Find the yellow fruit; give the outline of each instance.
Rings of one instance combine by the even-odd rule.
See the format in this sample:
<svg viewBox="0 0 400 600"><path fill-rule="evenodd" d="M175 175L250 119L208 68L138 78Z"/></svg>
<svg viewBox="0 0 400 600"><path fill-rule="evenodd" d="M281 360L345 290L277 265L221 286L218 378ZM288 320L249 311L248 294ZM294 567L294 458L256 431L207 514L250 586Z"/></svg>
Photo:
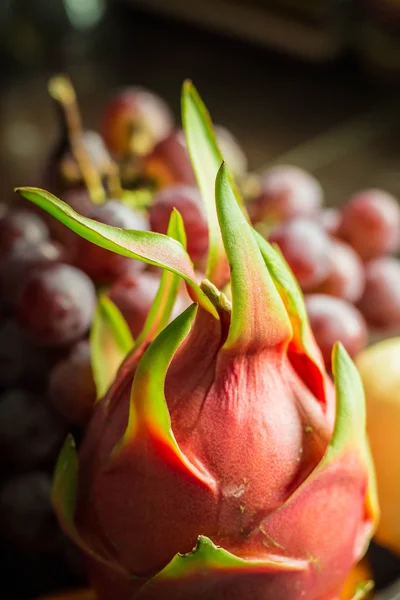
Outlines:
<svg viewBox="0 0 400 600"><path fill-rule="evenodd" d="M371 449L375 464L381 513L381 520L375 537L377 541L395 551L400 552L400 337L380 342L362 351L356 361L365 389L367 409L367 426Z"/></svg>

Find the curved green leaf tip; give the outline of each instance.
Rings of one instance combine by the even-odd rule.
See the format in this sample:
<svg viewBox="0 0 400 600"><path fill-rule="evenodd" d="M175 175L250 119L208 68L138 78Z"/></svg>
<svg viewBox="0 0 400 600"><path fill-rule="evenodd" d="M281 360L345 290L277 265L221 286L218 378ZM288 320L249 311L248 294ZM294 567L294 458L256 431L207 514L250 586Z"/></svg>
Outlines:
<svg viewBox="0 0 400 600"><path fill-rule="evenodd" d="M148 589L156 585L166 583L171 580L180 580L197 575L201 576L208 572L215 572L236 574L245 573L265 573L296 572L307 570L309 566L308 561L280 556L272 556L268 559L260 560L248 560L238 557L216 545L207 536L199 536L196 547L189 553L176 555L165 568L145 584L141 591L145 595Z"/></svg>
<svg viewBox="0 0 400 600"><path fill-rule="evenodd" d="M255 230L252 230L267 268L287 309L293 328L293 334L296 345L306 353L319 369L323 370L323 363L321 355L316 350L316 346L313 339L302 292L297 281L279 250L270 244Z"/></svg>
<svg viewBox="0 0 400 600"><path fill-rule="evenodd" d="M364 453L366 434L366 409L364 392L360 376L355 365L342 344L338 342L335 344L332 355L332 362L336 393L336 403L337 407L335 427L329 447L329 453L335 455L348 447L358 448Z"/></svg>
<svg viewBox="0 0 400 600"><path fill-rule="evenodd" d="M217 142L211 118L203 101L191 81L187 80L183 86L181 100L182 121L188 149L192 164L202 196L207 217L209 233L209 249L206 273L206 278L219 288L226 283L228 274L227 269L225 252L218 221L215 203L215 180L223 158ZM231 183L233 187L236 199L245 214L244 204L232 178Z"/></svg>
<svg viewBox="0 0 400 600"><path fill-rule="evenodd" d="M64 530L74 539L76 539L76 531L74 523L74 518L76 503L77 475L78 475L78 460L74 438L70 435L68 435L59 455L56 466L54 475L52 491L52 503L55 511Z"/></svg>
<svg viewBox="0 0 400 600"><path fill-rule="evenodd" d="M197 283L192 263L186 251L179 242L165 235L147 231L129 230L113 227L81 215L76 212L67 204L50 193L38 188L28 187L22 187L15 190L25 198L42 208L80 236L101 247L127 257L136 259L149 264L169 270L181 276L191 288L193 299L216 318L219 318L217 311L210 301L202 291Z"/></svg>
<svg viewBox="0 0 400 600"><path fill-rule="evenodd" d="M121 364L133 347L134 343L130 330L124 318L119 310L111 300L106 296L103 295L99 297L91 328L90 339L91 363L98 399L104 396L114 379Z"/></svg>
<svg viewBox="0 0 400 600"><path fill-rule="evenodd" d="M143 355L136 369L131 391L131 401L128 426L126 436L131 439L135 434L138 426L143 422L162 438L170 439L172 435L170 417L164 394L164 385L168 367L178 348L189 332L197 311L197 304L192 304L163 330L159 334L152 342Z"/></svg>
<svg viewBox="0 0 400 600"><path fill-rule="evenodd" d="M58 458L53 479L52 494L52 504L61 526L64 531L75 543L80 549L96 560L106 565L113 570L123 571L122 567L99 554L89 546L81 536L74 523L77 495L78 473L78 457L75 442L73 436L69 434L62 448Z"/></svg>
<svg viewBox="0 0 400 600"><path fill-rule="evenodd" d="M216 183L216 196L217 212L225 248L229 261L231 272L232 315L228 338L223 347L228 350L241 348L246 351L281 345L292 338L292 328L286 310L267 269L251 227L247 222L238 205L224 163L218 172Z"/></svg>
<svg viewBox="0 0 400 600"><path fill-rule="evenodd" d="M136 348L146 341L154 339L167 325L170 319L179 290L181 282L180 277L170 271L164 270L162 274L159 287L149 312L142 330L136 342ZM176 209L173 209L170 218L167 235L179 241L186 250L186 236L182 217Z"/></svg>

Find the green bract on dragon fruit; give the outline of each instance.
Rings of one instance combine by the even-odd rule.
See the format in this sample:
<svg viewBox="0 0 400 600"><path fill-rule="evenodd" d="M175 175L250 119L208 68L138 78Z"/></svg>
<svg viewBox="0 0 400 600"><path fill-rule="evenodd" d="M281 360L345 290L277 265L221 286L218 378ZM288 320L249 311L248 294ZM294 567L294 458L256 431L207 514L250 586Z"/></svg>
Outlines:
<svg viewBox="0 0 400 600"><path fill-rule="evenodd" d="M338 600L347 574L366 551L378 517L373 471L366 438L364 396L358 373L344 349L338 344L333 353L334 386L325 371L321 355L310 330L301 293L281 255L250 226L236 188L217 147L208 113L190 82L185 83L182 99L183 117L186 140L207 213L209 226L209 254L206 278L199 286L185 248L185 237L179 213L172 213L168 236L149 232L121 230L83 217L49 193L35 188L19 188L19 192L87 239L104 248L165 269L156 300L144 328L104 396L97 403L78 452L69 437L61 454L55 476L53 499L62 526L86 554L91 579L100 600ZM168 325L169 314L183 278L194 303ZM222 291L229 279L231 303Z"/></svg>

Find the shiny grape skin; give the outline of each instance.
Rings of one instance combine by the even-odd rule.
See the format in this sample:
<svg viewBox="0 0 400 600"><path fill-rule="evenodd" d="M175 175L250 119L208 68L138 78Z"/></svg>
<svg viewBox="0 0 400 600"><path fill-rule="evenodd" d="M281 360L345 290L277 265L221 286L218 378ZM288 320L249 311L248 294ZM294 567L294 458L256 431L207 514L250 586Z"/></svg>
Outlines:
<svg viewBox="0 0 400 600"><path fill-rule="evenodd" d="M266 170L261 177L261 192L248 206L249 215L253 223L264 221L277 223L298 217L311 217L317 213L323 204L323 191L321 185L313 176L302 169L288 165L279 165Z"/></svg>
<svg viewBox="0 0 400 600"><path fill-rule="evenodd" d="M56 364L50 374L49 381L49 397L52 404L57 411L69 422L78 425L84 425L88 421L96 399L96 390L91 365L90 345L88 341L82 340L75 345L67 357Z"/></svg>
<svg viewBox="0 0 400 600"><path fill-rule="evenodd" d="M4 469L16 469L23 471L34 469L53 462L62 444L66 434L66 427L62 420L46 405L42 396L17 388L4 391L0 396L0 443L1 455L0 462Z"/></svg>
<svg viewBox="0 0 400 600"><path fill-rule="evenodd" d="M318 345L322 353L327 370L331 371L331 357L334 344L339 340L343 345L351 357L354 357L366 346L368 333L367 326L363 317L359 311L351 304L342 299L323 294L311 294L305 297L306 305L311 327Z"/></svg>
<svg viewBox="0 0 400 600"><path fill-rule="evenodd" d="M88 241L82 238L78 238L74 251L75 255L74 264L88 274L96 284L103 284L110 283L120 276L133 270L139 272L144 270L145 266L141 261L131 259L120 255L95 245ZM148 231L150 227L147 217L142 213L123 204L117 200L109 200L101 205L93 206L93 210L89 216L93 219L103 223L124 229Z"/></svg>
<svg viewBox="0 0 400 600"><path fill-rule="evenodd" d="M180 183L186 184L192 186L196 186L196 180L189 156L184 135L182 130L177 129L166 138L157 144L151 153L146 156L143 161L143 173L145 177L155 182L156 186L160 188Z"/></svg>
<svg viewBox="0 0 400 600"><path fill-rule="evenodd" d="M340 225L341 219L341 214L339 209L333 208L326 208L318 212L316 216L316 220L325 232L329 235L333 237L337 237Z"/></svg>
<svg viewBox="0 0 400 600"><path fill-rule="evenodd" d="M362 296L365 286L365 280L364 265L359 256L351 246L339 240L331 240L329 257L330 263L329 273L327 277L315 291L319 293L326 294L339 297L352 303L356 303Z"/></svg>
<svg viewBox="0 0 400 600"><path fill-rule="evenodd" d="M21 240L15 244L8 252L0 256L0 306L4 309L13 309L19 294L20 289L31 271L36 268L44 267L61 262L66 256L64 248L59 244L50 240L44 240L36 242Z"/></svg>
<svg viewBox="0 0 400 600"><path fill-rule="evenodd" d="M269 237L269 242L277 244L297 279L299 284L303 291L308 291L313 289L322 283L329 276L330 262L329 256L330 250L330 239L320 227L314 221L303 218L297 218L286 222L274 229Z"/></svg>
<svg viewBox="0 0 400 600"><path fill-rule="evenodd" d="M75 267L61 263L44 268L39 268L32 271L21 286L19 297L16 304L16 313L21 326L35 343L42 346L61 347L71 344L83 336L89 329L92 319L96 302L96 295L94 285L87 275Z"/></svg>
<svg viewBox="0 0 400 600"><path fill-rule="evenodd" d="M365 261L389 253L395 253L400 247L400 206L393 196L381 190L372 189L359 192L354 196L343 206L339 231L339 236L350 244Z"/></svg>
<svg viewBox="0 0 400 600"><path fill-rule="evenodd" d="M194 187L181 184L161 189L154 197L153 202L149 210L150 226L153 231L165 234L167 233L169 219L173 208L177 208L183 219L187 240L187 250L195 264L204 259L208 249L208 226L199 189Z"/></svg>
<svg viewBox="0 0 400 600"><path fill-rule="evenodd" d="M10 211L0 219L0 255L11 251L16 244L22 241L32 243L37 243L48 239L49 235L49 230L44 220L38 215L30 211L21 209Z"/></svg>
<svg viewBox="0 0 400 600"><path fill-rule="evenodd" d="M366 264L365 270L366 278L366 284L364 293L358 305L360 309L370 326L377 328L388 329L398 329L400 326L400 259L385 256L372 260Z"/></svg>

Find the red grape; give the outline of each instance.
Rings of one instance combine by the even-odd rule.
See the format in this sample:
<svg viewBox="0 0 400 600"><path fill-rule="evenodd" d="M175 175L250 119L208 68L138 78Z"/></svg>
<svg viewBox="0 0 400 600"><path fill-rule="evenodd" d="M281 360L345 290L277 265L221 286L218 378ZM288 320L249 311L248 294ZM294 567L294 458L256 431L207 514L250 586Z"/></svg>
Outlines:
<svg viewBox="0 0 400 600"><path fill-rule="evenodd" d="M279 222L296 217L309 217L317 213L323 202L323 192L319 183L312 175L297 167L282 165L266 170L261 179L261 194L247 205L252 222L266 221Z"/></svg>
<svg viewBox="0 0 400 600"><path fill-rule="evenodd" d="M352 197L348 203L343 207L339 235L345 240L366 260L397 251L400 246L400 208L395 198L384 191L371 189L359 193Z"/></svg>
<svg viewBox="0 0 400 600"><path fill-rule="evenodd" d="M56 347L69 344L77 340L87 332L90 326L96 301L95 289L91 280L80 270L72 266L60 263L46 268L37 269L31 272L21 286L16 308L19 321L21 325L33 341L39 345Z"/></svg>
<svg viewBox="0 0 400 600"><path fill-rule="evenodd" d="M248 167L248 163L247 158L238 142L230 131L224 127L216 124L215 131L217 142L225 162L234 177L240 177L246 174Z"/></svg>
<svg viewBox="0 0 400 600"><path fill-rule="evenodd" d="M117 254L97 246L82 238L78 238L75 253L76 253L75 264L84 271L97 283L108 283L112 281L123 274L133 270L138 271L142 271L145 267L144 263ZM140 212L131 208L116 200L110 200L101 205L94 205L90 217L100 222L124 229L148 231L149 227L148 219Z"/></svg>
<svg viewBox="0 0 400 600"><path fill-rule="evenodd" d="M143 174L147 177L155 180L159 188L179 183L196 186L196 179L191 164L184 136L182 130L176 130L170 136L158 143L152 152L144 159L143 168Z"/></svg>
<svg viewBox="0 0 400 600"><path fill-rule="evenodd" d="M96 399L96 391L92 373L91 362L90 347L88 341L80 341L72 350L68 357L57 364L53 369L50 375L49 384L49 393L50 399L54 407L70 422L80 425L86 423L90 415Z"/></svg>
<svg viewBox="0 0 400 600"><path fill-rule="evenodd" d="M138 275L130 274L126 275L115 282L109 291L108 295L120 310L128 324L134 337L137 338L141 331L158 289L160 281L159 273L145 272ZM173 319L188 306L188 298L182 293L178 295L172 317Z"/></svg>
<svg viewBox="0 0 400 600"><path fill-rule="evenodd" d="M32 212L25 210L16 210L8 213L0 219L0 252L2 253L10 251L14 247L16 243L25 242L36 243L47 239L49 234L46 224L41 217Z"/></svg>
<svg viewBox="0 0 400 600"><path fill-rule="evenodd" d="M105 112L101 129L108 147L113 154L123 157L131 153L141 155L149 153L157 143L167 137L173 128L174 120L172 112L162 98L143 88L137 87L130 87L122 90L109 104Z"/></svg>
<svg viewBox="0 0 400 600"><path fill-rule="evenodd" d="M329 258L330 250L330 240L323 230L313 221L302 218L296 218L282 224L273 231L269 238L269 242L277 244L296 277L301 288L306 291L314 288L323 282L329 274L330 262Z"/></svg>
<svg viewBox="0 0 400 600"><path fill-rule="evenodd" d="M170 216L173 208L176 208L180 213L183 219L187 236L187 250L193 261L198 261L205 257L208 249L208 227L206 218L200 193L197 188L181 184L162 189L155 196L149 212L150 222L152 230L166 235Z"/></svg>
<svg viewBox="0 0 400 600"><path fill-rule="evenodd" d="M21 470L29 470L51 462L56 456L66 433L66 429L60 418L44 404L42 397L20 389L11 389L0 395L0 435L1 463L6 467L17 468Z"/></svg>
<svg viewBox="0 0 400 600"><path fill-rule="evenodd" d="M330 264L329 275L318 287L317 291L320 293L340 297L352 303L357 302L360 298L364 290L365 282L364 266L358 254L346 243L336 240L332 240L330 246L330 252L329 256Z"/></svg>
<svg viewBox="0 0 400 600"><path fill-rule="evenodd" d="M331 370L331 358L333 346L337 341L341 342L351 356L355 356L366 346L368 333L366 324L360 312L351 304L341 299L322 294L313 294L305 297L306 305L311 327L318 345L322 353L327 369Z"/></svg>
<svg viewBox="0 0 400 600"><path fill-rule="evenodd" d="M26 279L29 273L35 268L47 266L61 261L64 257L64 249L56 243L48 240L39 242L35 242L22 241L17 244L8 252L4 255L0 257L0 292L1 296L0 305L6 308L12 308L14 305L18 296L20 288Z"/></svg>
<svg viewBox="0 0 400 600"><path fill-rule="evenodd" d="M54 512L51 505L51 479L48 474L38 471L17 476L3 484L0 490L0 528L2 535L12 547L24 552L28 551L37 552L48 551L56 549L60 543L61 537Z"/></svg>
<svg viewBox="0 0 400 600"><path fill-rule="evenodd" d="M400 326L400 260L392 257L381 257L370 261L366 266L365 270L366 278L366 284L364 293L358 305L361 311L370 325L380 328L388 328Z"/></svg>

